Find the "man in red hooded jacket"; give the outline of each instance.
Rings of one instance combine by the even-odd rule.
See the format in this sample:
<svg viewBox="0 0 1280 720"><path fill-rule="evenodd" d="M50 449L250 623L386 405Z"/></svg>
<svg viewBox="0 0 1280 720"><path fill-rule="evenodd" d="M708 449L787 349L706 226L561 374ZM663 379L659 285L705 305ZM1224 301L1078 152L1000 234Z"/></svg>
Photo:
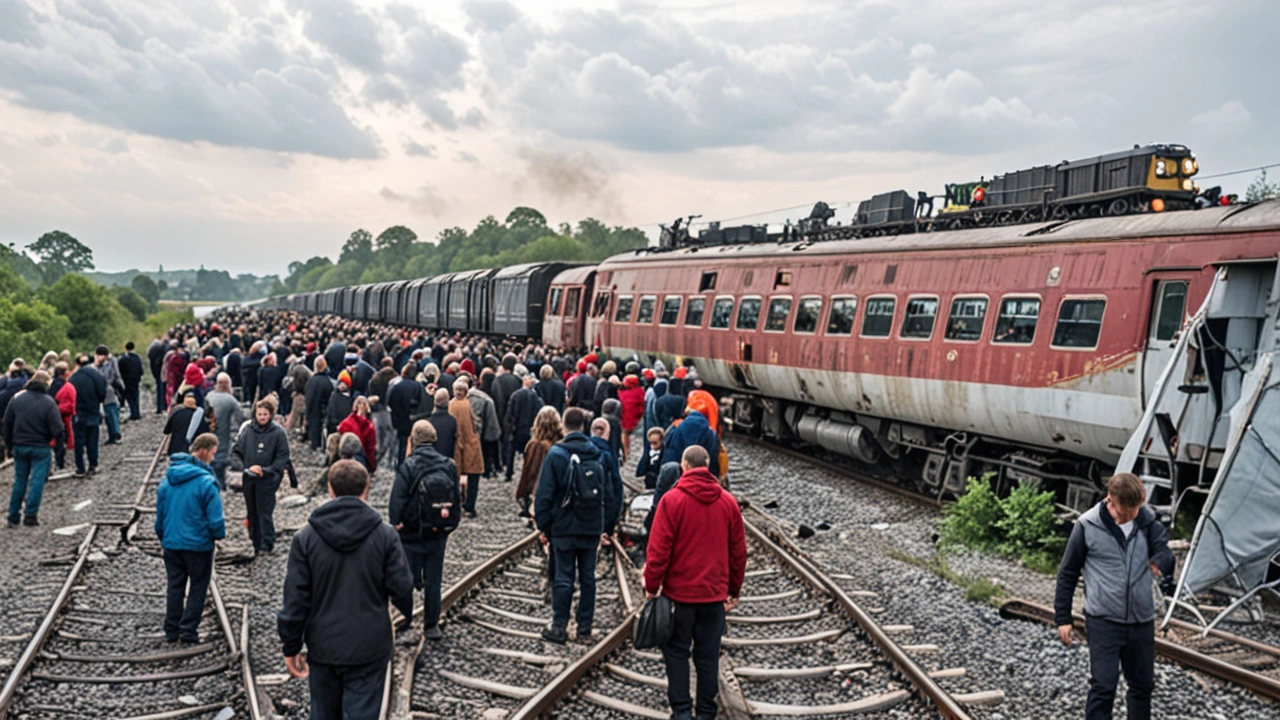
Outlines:
<svg viewBox="0 0 1280 720"><path fill-rule="evenodd" d="M715 700L718 687L718 660L726 613L736 607L747 564L743 517L734 496L722 489L709 469L710 458L705 448L692 444L682 454L682 475L672 490L665 494L659 504L648 541L644 580L647 598L654 598L660 592L675 603L672 637L663 650L668 682L668 700L675 720L692 720L694 707L690 694L688 665L691 653L698 676L697 719L715 719L717 711Z"/></svg>

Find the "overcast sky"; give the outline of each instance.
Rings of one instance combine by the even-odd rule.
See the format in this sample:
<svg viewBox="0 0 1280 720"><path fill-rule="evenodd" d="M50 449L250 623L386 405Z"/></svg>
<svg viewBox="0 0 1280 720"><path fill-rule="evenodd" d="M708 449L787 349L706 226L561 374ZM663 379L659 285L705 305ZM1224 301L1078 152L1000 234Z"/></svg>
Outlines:
<svg viewBox="0 0 1280 720"><path fill-rule="evenodd" d="M283 273L289 260L336 253L351 229L406 224L423 237L522 205L540 208L553 224L593 216L611 224L648 225L690 213L727 219L824 200L835 206L894 188L940 192L943 184L1155 142L1181 142L1197 152L1204 175L1280 162L1280 96L1277 92L1279 2L950 0L946 2L673 0L662 2L375 2L359 0L0 0L0 242L26 245L51 228L68 231L93 248L99 269L210 267L240 272ZM1213 182L1243 192L1251 173Z"/></svg>

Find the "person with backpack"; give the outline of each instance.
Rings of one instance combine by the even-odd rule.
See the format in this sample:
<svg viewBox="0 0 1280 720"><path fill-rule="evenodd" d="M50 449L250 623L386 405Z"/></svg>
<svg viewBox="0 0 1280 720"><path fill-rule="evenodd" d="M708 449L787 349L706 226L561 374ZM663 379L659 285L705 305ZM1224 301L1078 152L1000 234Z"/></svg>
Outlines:
<svg viewBox="0 0 1280 720"><path fill-rule="evenodd" d="M168 455L185 454L189 452L190 443L199 435L210 432L210 426L204 408L198 405L197 390L187 389L180 394L180 404L173 408L162 431L169 436Z"/></svg>
<svg viewBox="0 0 1280 720"><path fill-rule="evenodd" d="M436 429L424 419L414 423L409 439L411 452L397 468L388 507L388 520L398 530L415 587L424 591L423 635L426 639L437 641L443 638L439 625L444 558L448 534L458 525L461 513L461 490L456 462L436 451Z"/></svg>
<svg viewBox="0 0 1280 720"><path fill-rule="evenodd" d="M225 537L224 513L215 474L211 465L219 444L217 437L209 432L195 437L190 444L190 452L171 455L169 468L157 490L154 529L162 547L167 578L167 600L163 630L167 642L199 643L198 630L213 569L215 541Z"/></svg>
<svg viewBox="0 0 1280 720"><path fill-rule="evenodd" d="M591 633L595 607L595 570L598 544L607 540L606 529L612 526L617 517L608 517L607 476L600 452L585 433L588 414L581 407L566 408L562 422L566 437L549 450L539 477L534 509L535 520L543 543L550 544L555 570L552 592L553 621L540 635L547 641L564 645L568 638L567 628L574 591L575 573L581 589L576 616L578 639L587 640Z"/></svg>

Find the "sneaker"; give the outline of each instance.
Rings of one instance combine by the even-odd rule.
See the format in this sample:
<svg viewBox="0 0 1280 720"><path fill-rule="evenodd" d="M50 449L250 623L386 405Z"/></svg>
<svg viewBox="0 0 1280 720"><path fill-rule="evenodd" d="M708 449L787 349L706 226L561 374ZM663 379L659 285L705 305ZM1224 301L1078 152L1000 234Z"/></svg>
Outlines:
<svg viewBox="0 0 1280 720"><path fill-rule="evenodd" d="M200 643L200 638L197 636L193 637L186 637L180 638L180 645L185 646L191 646L196 645Z"/></svg>
<svg viewBox="0 0 1280 720"><path fill-rule="evenodd" d="M565 628L557 625L553 625L543 630L541 634L543 640L561 645L567 644L568 636Z"/></svg>
<svg viewBox="0 0 1280 720"><path fill-rule="evenodd" d="M94 467L90 467L88 471L88 475L92 476L96 476L98 472L98 468L99 467L95 466Z"/></svg>
<svg viewBox="0 0 1280 720"><path fill-rule="evenodd" d="M443 634L441 629L438 624L425 629L423 632L423 637L428 640L435 641L439 641L443 639Z"/></svg>
<svg viewBox="0 0 1280 720"><path fill-rule="evenodd" d="M32 527L39 526L39 522L36 515L28 515L23 518L23 523L25 526Z"/></svg>
<svg viewBox="0 0 1280 720"><path fill-rule="evenodd" d="M474 519L478 516L474 510L464 510L465 516L471 519Z"/></svg>
<svg viewBox="0 0 1280 720"><path fill-rule="evenodd" d="M592 639L592 629L590 626L584 627L579 625L575 638L581 642L590 642Z"/></svg>
<svg viewBox="0 0 1280 720"><path fill-rule="evenodd" d="M20 517L10 516L8 519L8 528L17 528L20 524Z"/></svg>
<svg viewBox="0 0 1280 720"><path fill-rule="evenodd" d="M73 478L81 479L88 477L88 473L84 471L80 470L76 470L74 474L73 473Z"/></svg>

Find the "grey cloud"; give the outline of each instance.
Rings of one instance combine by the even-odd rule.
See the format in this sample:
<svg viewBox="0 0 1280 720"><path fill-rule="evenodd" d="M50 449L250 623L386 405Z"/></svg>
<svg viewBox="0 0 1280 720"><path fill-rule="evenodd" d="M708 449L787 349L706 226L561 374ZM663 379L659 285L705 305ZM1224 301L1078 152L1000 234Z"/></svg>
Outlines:
<svg viewBox="0 0 1280 720"><path fill-rule="evenodd" d="M435 156L435 150L434 146L421 144L410 138L405 138L404 147L405 154L411 157L425 157L430 158Z"/></svg>
<svg viewBox="0 0 1280 720"><path fill-rule="evenodd" d="M517 191L524 191L530 184L546 195L557 200L581 200L593 205L605 216L616 217L620 215L620 203L608 173L596 157L585 152L573 153L563 153L525 148L517 154L525 162L525 176L515 183Z"/></svg>
<svg viewBox="0 0 1280 720"><path fill-rule="evenodd" d="M308 0L298 5L306 10L308 17L305 27L306 35L356 67L372 72L377 72L383 69L382 44L379 37L378 26L374 18L359 8L350 0Z"/></svg>
<svg viewBox="0 0 1280 720"><path fill-rule="evenodd" d="M0 0L0 41L15 42L25 42L34 35L35 25L29 9L22 0Z"/></svg>
<svg viewBox="0 0 1280 720"><path fill-rule="evenodd" d="M454 155L454 160L458 162L472 164L478 164L480 160L476 156L466 151L459 151Z"/></svg>
<svg viewBox="0 0 1280 720"><path fill-rule="evenodd" d="M432 186L424 185L414 193L408 194L403 194L396 192L385 186L380 190L379 195L387 202L406 205L411 211L420 216L427 217L440 217L448 208L449 204Z"/></svg>
<svg viewBox="0 0 1280 720"><path fill-rule="evenodd" d="M521 18L521 14L515 6L505 0L467 0L462 7L471 22L471 30L477 29L494 32L500 32Z"/></svg>
<svg viewBox="0 0 1280 720"><path fill-rule="evenodd" d="M478 107L472 107L463 114L459 119L460 124L467 127L477 128L482 127L487 123L487 117Z"/></svg>

